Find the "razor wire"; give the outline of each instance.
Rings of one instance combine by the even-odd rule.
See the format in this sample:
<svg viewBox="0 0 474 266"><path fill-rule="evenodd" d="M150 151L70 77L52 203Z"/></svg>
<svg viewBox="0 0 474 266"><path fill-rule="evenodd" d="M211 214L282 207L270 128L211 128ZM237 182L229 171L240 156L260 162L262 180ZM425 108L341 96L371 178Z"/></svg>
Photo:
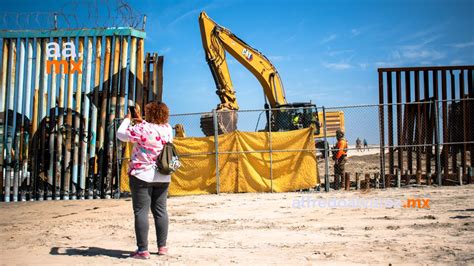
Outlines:
<svg viewBox="0 0 474 266"><path fill-rule="evenodd" d="M144 14L133 8L130 4L123 0L111 1L105 0L103 1L68 1L58 10L46 12L39 11L31 12L0 12L0 30L20 30L57 29L98 28L121 27L144 28Z"/></svg>

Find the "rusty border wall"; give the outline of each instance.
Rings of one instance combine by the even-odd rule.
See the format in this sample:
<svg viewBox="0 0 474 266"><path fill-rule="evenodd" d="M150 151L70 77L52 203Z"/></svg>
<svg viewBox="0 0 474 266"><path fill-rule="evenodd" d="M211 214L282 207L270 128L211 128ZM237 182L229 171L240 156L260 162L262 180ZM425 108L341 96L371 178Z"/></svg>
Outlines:
<svg viewBox="0 0 474 266"><path fill-rule="evenodd" d="M145 32L131 28L100 28L96 29L29 31L0 31L0 162L1 168L0 175L1 200L6 201L93 198L111 198L120 193L119 183L118 162L121 156L122 148L115 139L116 118L123 117L129 104L137 103L143 106L147 102L161 97L163 56L144 54L144 44ZM47 47L48 42L57 42L61 48L66 42L74 42L77 54L77 58L48 58ZM48 60L65 60L57 74L52 66L48 75ZM76 71L67 71L76 68Z"/></svg>
<svg viewBox="0 0 474 266"><path fill-rule="evenodd" d="M427 184L431 184L432 179L440 185L452 183L458 175L467 177L472 161L474 142L474 93L473 72L474 66L452 66L389 68L378 68L379 92L380 147L381 151L380 165L384 184L387 188L399 173L407 178L425 179Z"/></svg>

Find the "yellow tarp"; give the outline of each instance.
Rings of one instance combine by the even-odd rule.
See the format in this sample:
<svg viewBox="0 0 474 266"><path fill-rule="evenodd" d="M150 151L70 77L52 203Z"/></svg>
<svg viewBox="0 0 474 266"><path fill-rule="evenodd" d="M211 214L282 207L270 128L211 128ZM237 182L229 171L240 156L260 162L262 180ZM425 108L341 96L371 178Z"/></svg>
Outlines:
<svg viewBox="0 0 474 266"><path fill-rule="evenodd" d="M270 149L269 132L241 132L237 131L227 134L219 135L218 139L219 149L219 170L220 192L225 193L248 192L268 192L272 190L276 192L284 192L313 187L320 182L317 172L317 164L314 152L301 150L314 150L314 140L311 128L286 132L276 132L271 134L272 153L265 152ZM214 137L203 137L201 138L175 138L174 143L181 157L182 167L172 175L172 180L169 191L170 195L216 194L216 161L214 153ZM129 191L127 174L128 162L124 162L121 170L121 191ZM125 158L131 151L131 144L127 144ZM273 169L273 179L269 169Z"/></svg>

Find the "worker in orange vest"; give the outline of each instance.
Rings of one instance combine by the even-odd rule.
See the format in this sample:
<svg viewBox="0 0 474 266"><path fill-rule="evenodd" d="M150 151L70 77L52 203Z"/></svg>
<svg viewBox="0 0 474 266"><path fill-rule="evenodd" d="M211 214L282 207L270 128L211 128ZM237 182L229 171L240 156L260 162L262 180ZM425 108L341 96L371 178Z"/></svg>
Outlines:
<svg viewBox="0 0 474 266"><path fill-rule="evenodd" d="M335 161L334 168L335 179L334 186L336 190L339 186L338 185L342 179L345 173L345 169L344 168L347 161L347 152L348 144L345 138L344 137L344 132L340 129L339 128L336 132L337 143L335 147L332 149L334 149L333 154L333 160Z"/></svg>

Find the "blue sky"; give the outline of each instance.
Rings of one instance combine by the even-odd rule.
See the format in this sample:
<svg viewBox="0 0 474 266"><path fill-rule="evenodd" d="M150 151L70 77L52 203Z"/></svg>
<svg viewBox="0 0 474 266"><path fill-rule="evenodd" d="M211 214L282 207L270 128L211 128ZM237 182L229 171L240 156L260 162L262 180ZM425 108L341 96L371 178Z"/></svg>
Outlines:
<svg viewBox="0 0 474 266"><path fill-rule="evenodd" d="M390 66L461 65L474 64L474 0L429 0L317 1L169 1L146 0L142 1L128 1L135 13L147 15L145 48L147 52L156 52L165 56L164 77L164 101L171 106L173 113L210 111L220 102L215 92L215 85L205 59L199 31L198 16L201 11L206 11L211 18L266 55L278 69L285 87L288 102L298 102L311 101L319 106L336 106L378 103L378 93L377 68ZM24 0L17 1L3 0L1 10L9 14L1 23L16 26L11 14L39 12L39 19L30 18L32 24L51 23L41 21L41 12L59 11L72 14L69 23L59 20L59 27L79 25L93 27L90 17L94 17L94 6L102 13L102 23L107 24L108 12L116 7L117 1L60 1L44 0L38 6L38 1ZM229 66L241 109L258 109L263 107L264 102L262 90L257 80L235 60L228 56Z"/></svg>
<svg viewBox="0 0 474 266"><path fill-rule="evenodd" d="M319 106L335 106L353 104L378 103L377 67L391 66L446 65L472 64L474 60L474 1L261 1L185 2L177 5L172 2L159 6L148 4L149 16L147 49L156 50L166 56L165 78L165 98L172 102L185 102L176 106L183 111L207 110L218 102L214 92L214 83L205 61L200 39L197 17L201 10L206 10L209 16L267 56L277 68L283 81L289 102L294 102L311 100ZM261 108L263 104L263 95L259 84L253 76L235 60L231 60L229 66L241 109ZM203 97L199 103L193 96L183 100L182 94L192 92Z"/></svg>
<svg viewBox="0 0 474 266"><path fill-rule="evenodd" d="M169 1L145 0L128 2L136 14L147 14L147 38L145 43L146 51L158 53L165 56L164 81L164 100L170 104L176 113L206 111L214 108L218 101L213 80L204 57L198 23L198 15L203 9L214 20L266 55L278 69L285 87L288 101L298 102L311 100L319 106L334 106L378 103L377 68L391 66L450 65L465 65L474 63L474 1L469 0L353 1ZM25 0L18 1L2 0L2 12L47 12L60 11L77 14L78 25L88 25L87 15L96 1L42 1L40 6L37 1ZM241 109L254 109L263 107L263 93L258 81L229 55L229 66ZM110 1L99 1L99 9L106 14L105 4L112 10L118 3ZM60 21L59 26L66 24Z"/></svg>

